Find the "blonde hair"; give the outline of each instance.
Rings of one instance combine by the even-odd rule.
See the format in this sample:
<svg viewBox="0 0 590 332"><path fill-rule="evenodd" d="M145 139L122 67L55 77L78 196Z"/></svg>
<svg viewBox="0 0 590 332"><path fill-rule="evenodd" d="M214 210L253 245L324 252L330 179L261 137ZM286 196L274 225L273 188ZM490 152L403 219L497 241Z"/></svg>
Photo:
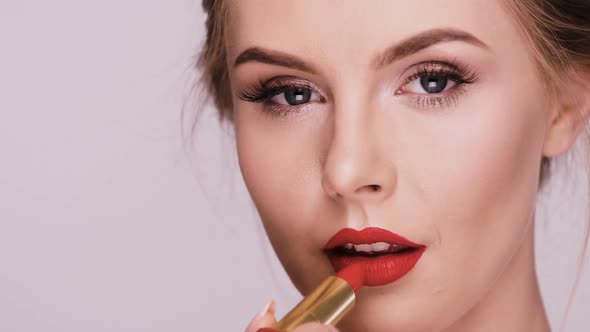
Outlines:
<svg viewBox="0 0 590 332"><path fill-rule="evenodd" d="M590 0L504 0L505 9L511 13L521 32L530 45L530 49L538 68L538 74L549 94L556 96L561 93L562 82L573 73L581 74L590 80ZM196 67L201 70L200 85L208 98L212 98L218 113L220 121L233 121L232 112L232 102L225 47L227 18L229 10L227 0L202 0L202 6L207 14L206 27L207 34L205 43L197 59ZM582 251L579 257L578 272L567 303L566 312L562 326L565 321L584 266L583 258L589 247L590 225L589 221ZM551 159L543 156L540 166L539 188L543 187L551 173ZM590 122L586 127L586 138L590 147ZM191 128L191 138L195 127L196 121ZM590 161L586 168L590 174ZM590 175L587 185L590 189Z"/></svg>
<svg viewBox="0 0 590 332"><path fill-rule="evenodd" d="M521 31L529 42L532 53L536 60L541 78L546 84L547 91L553 95L559 94L561 85L570 75L577 73L588 78L590 74L590 1L586 0L507 0L505 3L509 11L518 23ZM564 316L559 329L563 330L572 304L574 295L579 283L585 264L584 257L589 248L590 234L590 220L589 220L581 252L578 258L578 269L573 286L569 295ZM549 175L549 161L543 158L546 164L542 165L542 184ZM587 124L585 137L590 147L590 124ZM587 159L586 169L590 176L590 163ZM579 109L580 117L583 117L583 110ZM586 187L590 188L590 177Z"/></svg>

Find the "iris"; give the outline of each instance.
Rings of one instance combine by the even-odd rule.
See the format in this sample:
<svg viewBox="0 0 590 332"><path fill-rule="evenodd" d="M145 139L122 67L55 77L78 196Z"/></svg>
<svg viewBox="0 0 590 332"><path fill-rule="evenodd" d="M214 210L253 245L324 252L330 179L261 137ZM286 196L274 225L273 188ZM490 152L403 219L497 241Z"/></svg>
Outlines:
<svg viewBox="0 0 590 332"><path fill-rule="evenodd" d="M284 91L284 97L288 104L291 105L295 105L304 104L309 102L311 97L311 91L310 89L302 88L291 88Z"/></svg>
<svg viewBox="0 0 590 332"><path fill-rule="evenodd" d="M422 76L420 79L420 83L423 89L428 93L439 93L443 91L446 87L448 83L448 76L437 75L439 76Z"/></svg>

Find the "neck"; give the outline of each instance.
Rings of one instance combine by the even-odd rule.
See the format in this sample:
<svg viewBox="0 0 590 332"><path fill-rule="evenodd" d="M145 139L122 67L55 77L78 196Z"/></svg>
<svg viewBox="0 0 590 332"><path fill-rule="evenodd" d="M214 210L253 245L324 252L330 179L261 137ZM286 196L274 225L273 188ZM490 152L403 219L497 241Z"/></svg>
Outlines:
<svg viewBox="0 0 590 332"><path fill-rule="evenodd" d="M481 302L472 309L462 318L446 331L458 332L469 331L493 331L514 332L518 331L549 332L550 326L543 305L535 269L534 246L534 224L531 219L527 232L520 248L495 284Z"/></svg>

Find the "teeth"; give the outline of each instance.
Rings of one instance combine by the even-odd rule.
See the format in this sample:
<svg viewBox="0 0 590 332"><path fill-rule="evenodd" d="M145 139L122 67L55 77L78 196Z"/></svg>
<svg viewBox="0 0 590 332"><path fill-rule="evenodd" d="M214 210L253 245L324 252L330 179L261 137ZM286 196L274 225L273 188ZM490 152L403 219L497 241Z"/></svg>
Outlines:
<svg viewBox="0 0 590 332"><path fill-rule="evenodd" d="M399 248L399 246L383 242L377 242L370 244L358 244L346 243L343 247L347 250L353 250L357 252L371 253L375 253L388 251Z"/></svg>
<svg viewBox="0 0 590 332"><path fill-rule="evenodd" d="M372 251L377 252L385 251L390 249L391 245L387 243L383 242L379 242L371 244L372 250Z"/></svg>
<svg viewBox="0 0 590 332"><path fill-rule="evenodd" d="M369 253L373 251L372 245L370 244L360 244L358 245L354 245L355 251L360 252L365 252Z"/></svg>

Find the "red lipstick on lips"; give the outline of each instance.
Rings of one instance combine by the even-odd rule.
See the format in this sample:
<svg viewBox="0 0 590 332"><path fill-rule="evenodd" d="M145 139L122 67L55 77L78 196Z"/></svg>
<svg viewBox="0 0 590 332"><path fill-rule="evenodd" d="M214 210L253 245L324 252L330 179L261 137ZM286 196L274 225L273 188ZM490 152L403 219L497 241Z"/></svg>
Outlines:
<svg viewBox="0 0 590 332"><path fill-rule="evenodd" d="M353 264L364 267L364 285L369 286L382 286L398 280L410 271L420 259L426 248L424 245L417 244L401 236L384 229L371 227L359 231L349 228L343 229L336 233L327 243L324 249L334 269L339 271Z"/></svg>

